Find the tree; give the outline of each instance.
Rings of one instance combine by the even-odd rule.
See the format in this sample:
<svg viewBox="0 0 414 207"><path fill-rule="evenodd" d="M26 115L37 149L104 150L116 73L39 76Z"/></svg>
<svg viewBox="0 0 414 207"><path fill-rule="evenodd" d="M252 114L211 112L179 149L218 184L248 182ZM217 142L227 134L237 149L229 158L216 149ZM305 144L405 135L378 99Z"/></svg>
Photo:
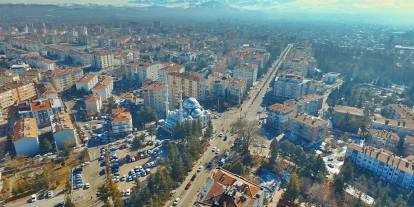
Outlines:
<svg viewBox="0 0 414 207"><path fill-rule="evenodd" d="M136 127L141 129L144 128L145 124L154 121L156 121L157 115L155 111L151 108L146 106L142 110L138 111L139 112L134 111L133 120L133 125Z"/></svg>
<svg viewBox="0 0 414 207"><path fill-rule="evenodd" d="M293 173L290 177L289 183L287 187L286 191L284 194L284 198L289 201L292 202L294 202L298 197L300 192L301 184L298 175L295 173Z"/></svg>
<svg viewBox="0 0 414 207"><path fill-rule="evenodd" d="M72 201L70 197L71 196L66 195L65 198L65 202L64 207L75 207L75 206Z"/></svg>
<svg viewBox="0 0 414 207"><path fill-rule="evenodd" d="M143 142L145 138L145 135L141 134L139 137L135 137L132 142L131 147L134 151L135 150L139 149L143 147Z"/></svg>
<svg viewBox="0 0 414 207"><path fill-rule="evenodd" d="M333 184L335 193L336 193L342 197L343 197L345 190L345 184L344 179L342 175L338 175L336 176L335 176Z"/></svg>
<svg viewBox="0 0 414 207"><path fill-rule="evenodd" d="M213 126L211 122L212 121L209 121L206 129L204 135L205 138L211 138L213 135Z"/></svg>
<svg viewBox="0 0 414 207"><path fill-rule="evenodd" d="M271 154L270 161L271 164L276 164L279 152L280 146L278 141L275 137L271 143L271 147L270 145L271 150Z"/></svg>
<svg viewBox="0 0 414 207"><path fill-rule="evenodd" d="M236 149L241 155L245 155L249 154L249 148L251 144L254 140L254 136L257 130L257 122L249 121L245 119L238 119L237 121L232 124L232 132L236 132L237 134L237 138L235 142Z"/></svg>

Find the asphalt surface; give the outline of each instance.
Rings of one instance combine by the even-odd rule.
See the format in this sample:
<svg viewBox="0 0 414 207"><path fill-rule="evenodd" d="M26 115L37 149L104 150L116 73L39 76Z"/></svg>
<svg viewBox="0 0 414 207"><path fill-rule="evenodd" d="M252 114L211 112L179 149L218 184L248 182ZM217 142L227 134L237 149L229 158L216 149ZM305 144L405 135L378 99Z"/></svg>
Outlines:
<svg viewBox="0 0 414 207"><path fill-rule="evenodd" d="M220 150L220 154L230 149L236 137L229 133L232 123L241 117L251 121L257 121L257 114L265 110L261 105L262 101L273 78L276 75L277 71L286 57L292 46L290 43L285 49L278 60L273 63L273 69L267 73L267 76L260 80L250 92L251 95L249 99L244 101L240 108L233 108L226 112L222 113L220 118L212 119L213 126L216 133L210 143L210 145L200 159L195 165L184 181L176 190L170 201L164 206L172 206L174 199L181 198L177 206L182 207L187 207L193 205L197 198L199 193L204 185L207 179L212 174L212 169L206 169L205 166L217 155L213 151L213 146ZM185 191L185 187L195 173L198 175L192 183L191 187ZM217 136L221 131L227 136L227 140L225 141ZM201 165L204 169L197 173L197 171Z"/></svg>

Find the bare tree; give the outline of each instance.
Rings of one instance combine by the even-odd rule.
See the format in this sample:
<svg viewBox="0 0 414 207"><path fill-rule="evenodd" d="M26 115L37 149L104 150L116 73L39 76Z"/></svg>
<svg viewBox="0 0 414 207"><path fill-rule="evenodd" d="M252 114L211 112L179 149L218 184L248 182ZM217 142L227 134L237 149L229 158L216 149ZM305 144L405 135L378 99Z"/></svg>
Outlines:
<svg viewBox="0 0 414 207"><path fill-rule="evenodd" d="M247 153L249 153L249 146L253 143L258 127L258 126L257 122L252 121L248 121L244 119L238 119L237 121L232 124L232 133L238 134L235 143L235 147L238 152L242 154Z"/></svg>

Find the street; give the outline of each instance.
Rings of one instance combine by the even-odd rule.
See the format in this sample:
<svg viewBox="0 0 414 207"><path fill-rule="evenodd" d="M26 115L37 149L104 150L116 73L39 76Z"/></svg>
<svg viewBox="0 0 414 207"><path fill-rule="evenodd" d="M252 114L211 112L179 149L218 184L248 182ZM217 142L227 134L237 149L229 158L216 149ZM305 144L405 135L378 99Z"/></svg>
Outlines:
<svg viewBox="0 0 414 207"><path fill-rule="evenodd" d="M264 78L259 81L256 85L258 89L252 89L250 98L244 101L240 108L233 108L226 112L222 113L218 119L212 119L214 130L219 133L222 132L227 134L227 142L213 134L214 138L210 142L210 146L195 165L181 185L176 190L170 201L165 206L171 206L175 198L181 198L177 206L187 207L195 202L200 191L204 185L207 179L211 174L213 169L203 169L201 172L197 173L197 176L188 190L185 190L185 187L200 166L204 166L214 158L215 154L212 150L215 146L222 153L230 148L237 137L227 132L231 130L231 124L238 119L241 118L247 119L251 121L257 121L257 113L264 110L261 105L262 101L273 78L276 74L281 64L284 60L292 47L292 44L289 44L282 53L277 61L272 64L273 69L269 71Z"/></svg>

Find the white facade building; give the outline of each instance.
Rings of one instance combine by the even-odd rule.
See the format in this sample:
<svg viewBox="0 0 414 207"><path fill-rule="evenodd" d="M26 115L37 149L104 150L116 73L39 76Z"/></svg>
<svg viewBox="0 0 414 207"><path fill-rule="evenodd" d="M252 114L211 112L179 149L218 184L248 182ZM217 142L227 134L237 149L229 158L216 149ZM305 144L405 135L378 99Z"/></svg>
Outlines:
<svg viewBox="0 0 414 207"><path fill-rule="evenodd" d="M94 73L89 73L79 80L76 84L76 89L79 90L91 91L94 86L98 83L98 75Z"/></svg>
<svg viewBox="0 0 414 207"><path fill-rule="evenodd" d="M371 147L361 146L353 143L348 145L346 156L351 160L357 165L366 169L372 172L376 175L381 179L401 186L407 189L414 189L414 166L413 159L410 160L405 158L400 157L393 154L388 151Z"/></svg>

